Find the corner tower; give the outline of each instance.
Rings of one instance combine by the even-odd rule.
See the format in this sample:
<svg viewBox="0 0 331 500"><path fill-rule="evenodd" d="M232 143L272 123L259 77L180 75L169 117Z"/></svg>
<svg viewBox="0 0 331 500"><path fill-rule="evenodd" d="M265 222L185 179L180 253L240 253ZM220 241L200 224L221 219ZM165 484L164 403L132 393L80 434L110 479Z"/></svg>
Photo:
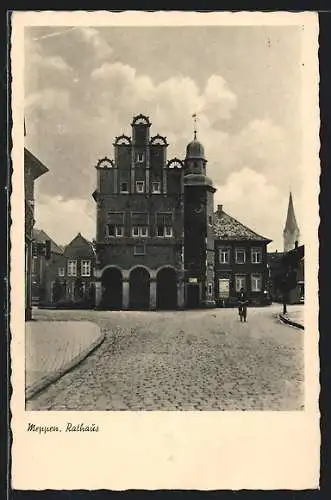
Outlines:
<svg viewBox="0 0 331 500"><path fill-rule="evenodd" d="M214 282L214 234L213 230L214 204L214 194L216 190L211 179L206 176L206 159L203 145L197 139L197 130L194 129L194 139L187 146L184 167L184 260L186 275L186 301L187 307L215 307Z"/></svg>
<svg viewBox="0 0 331 500"><path fill-rule="evenodd" d="M284 248L284 252L287 252L295 248L296 243L299 243L300 235L299 227L298 226L295 215L293 201L292 197L292 193L290 192L288 208L286 222L285 227L283 232Z"/></svg>

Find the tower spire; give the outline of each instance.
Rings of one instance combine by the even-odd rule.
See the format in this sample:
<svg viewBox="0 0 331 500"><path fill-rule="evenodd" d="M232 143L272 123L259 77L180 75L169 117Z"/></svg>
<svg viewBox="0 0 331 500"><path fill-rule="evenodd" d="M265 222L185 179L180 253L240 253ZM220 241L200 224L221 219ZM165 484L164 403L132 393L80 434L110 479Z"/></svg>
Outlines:
<svg viewBox="0 0 331 500"><path fill-rule="evenodd" d="M197 115L195 112L192 116L192 117L194 121L194 140L198 139L197 138Z"/></svg>
<svg viewBox="0 0 331 500"><path fill-rule="evenodd" d="M293 202L292 192L290 190L288 207L286 220L285 227L283 232L284 240L284 251L286 252L290 250L295 247L295 243L299 241L300 233L295 214Z"/></svg>

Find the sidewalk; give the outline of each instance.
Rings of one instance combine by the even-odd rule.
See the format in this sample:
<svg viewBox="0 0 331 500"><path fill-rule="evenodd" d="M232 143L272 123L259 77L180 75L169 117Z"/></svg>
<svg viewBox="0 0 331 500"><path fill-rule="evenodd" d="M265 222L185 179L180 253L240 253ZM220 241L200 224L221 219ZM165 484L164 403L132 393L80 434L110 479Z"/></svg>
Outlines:
<svg viewBox="0 0 331 500"><path fill-rule="evenodd" d="M279 316L281 320L282 321L287 324L294 326L301 329L304 329L304 306L299 306L299 308L296 307L292 309L292 308L288 306L287 309L288 311L286 315L280 314Z"/></svg>
<svg viewBox="0 0 331 500"><path fill-rule="evenodd" d="M104 335L96 324L88 321L33 321L25 323L25 391L26 399L30 398L36 393L59 378L66 372L82 361L93 350L103 342Z"/></svg>

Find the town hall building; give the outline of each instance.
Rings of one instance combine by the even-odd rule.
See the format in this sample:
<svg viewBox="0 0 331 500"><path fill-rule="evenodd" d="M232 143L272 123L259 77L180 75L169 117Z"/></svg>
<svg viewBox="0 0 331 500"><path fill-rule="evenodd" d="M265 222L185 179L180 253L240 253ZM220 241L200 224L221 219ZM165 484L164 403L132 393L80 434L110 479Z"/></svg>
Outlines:
<svg viewBox="0 0 331 500"><path fill-rule="evenodd" d="M239 292L239 287L244 286L248 294L262 297L267 282L266 245L271 241L250 230L221 210L214 211L214 194L216 190L206 171L207 162L203 145L198 141L196 129L192 141L187 145L185 158L167 158L167 137L151 134L151 122L147 116L139 115L133 118L131 136L121 135L114 139L114 157L100 159L97 164L97 187L93 194L97 210L95 282L96 296L96 307L107 309L175 309L205 307L214 307ZM232 228L229 234L225 234L223 227ZM224 216L226 224L222 226Z"/></svg>

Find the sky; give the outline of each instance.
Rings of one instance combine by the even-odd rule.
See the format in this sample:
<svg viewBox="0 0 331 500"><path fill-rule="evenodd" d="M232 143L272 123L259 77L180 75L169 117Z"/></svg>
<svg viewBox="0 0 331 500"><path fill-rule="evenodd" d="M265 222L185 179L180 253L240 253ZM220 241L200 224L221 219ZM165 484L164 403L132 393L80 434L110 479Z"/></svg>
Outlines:
<svg viewBox="0 0 331 500"><path fill-rule="evenodd" d="M188 26L180 27L25 27L25 94L26 146L49 168L49 172L36 181L36 227L44 229L59 245L67 244L79 231L89 240L95 237L96 207L91 195L96 187L96 162L106 156L113 158L113 139L123 133L130 135L132 117L141 113L149 116L152 123L151 135L164 134L169 142L168 159L175 157L184 158L186 146L193 138L193 113L198 114L198 137L205 147L208 176L212 178L217 189L214 199L215 205L222 204L225 211L258 233L272 240L268 250L283 250L282 232L285 224L289 193L291 189L298 223L302 229L303 205L302 189L301 70L301 32L298 26Z"/></svg>

